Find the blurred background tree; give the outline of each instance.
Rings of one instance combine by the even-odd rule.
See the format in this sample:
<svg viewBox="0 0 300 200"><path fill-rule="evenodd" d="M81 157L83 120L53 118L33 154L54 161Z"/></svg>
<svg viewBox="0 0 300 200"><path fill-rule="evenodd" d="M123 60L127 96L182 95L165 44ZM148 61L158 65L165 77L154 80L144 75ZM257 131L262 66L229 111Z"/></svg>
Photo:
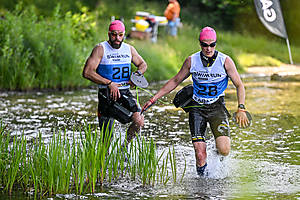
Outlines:
<svg viewBox="0 0 300 200"><path fill-rule="evenodd" d="M17 4L21 3L26 7L31 6L35 8L35 14L38 15L47 16L51 16L51 15L58 4L60 4L61 10L63 12L71 11L74 12L80 12L80 8L84 6L86 6L90 8L95 8L98 2L98 0L63 0L64 1L58 0L53 0L49 1L45 0L0 0L0 6L2 9L6 9L10 11L14 10Z"/></svg>
<svg viewBox="0 0 300 200"><path fill-rule="evenodd" d="M183 23L187 23L202 27L203 26L210 25L219 29L236 32L244 34L257 35L264 35L273 40L282 40L282 39L274 35L267 30L258 19L255 9L253 0L178 0L182 7L181 16ZM293 44L300 45L300 23L295 19L300 19L300 0L281 0L280 2L290 42ZM162 0L149 0L147 1L160 2ZM167 5L168 0L165 0Z"/></svg>
<svg viewBox="0 0 300 200"><path fill-rule="evenodd" d="M58 89L79 87L91 84L81 77L82 67L92 48L99 42L107 39L107 28L113 15L117 19L124 19L127 33L134 24L129 20L134 18L136 11L145 11L155 15L162 16L165 8L168 4L168 0L56 0L49 1L43 0L0 0L0 89L11 89L58 88ZM218 49L225 52L233 58L239 70L243 70L246 66L278 66L281 62L288 63L288 55L285 41L281 38L270 33L259 20L256 14L253 0L178 0L181 5L181 20L185 26L179 30L178 39L175 43L173 39L166 37L163 30L159 31L159 42L155 44L146 41L126 40L134 45L145 59L150 67L147 76L150 80L165 80L171 77L178 69L186 57L192 53L199 50L199 45L196 41L201 28L205 26L211 26L217 29L219 41ZM281 0L281 5L295 63L300 63L300 59L296 56L300 51L300 25L298 21L300 17L300 0ZM155 71L160 73L151 73Z"/></svg>
<svg viewBox="0 0 300 200"><path fill-rule="evenodd" d="M281 40L276 36L272 35L261 23L257 17L254 6L253 0L178 0L182 8L181 16L182 22L202 27L203 26L210 25L219 29L233 31L245 34L258 35L256 34L264 35L275 40ZM35 15L50 16L53 12L54 8L59 4L63 13L68 11L75 12L80 12L81 7L85 6L91 11L96 11L99 18L114 16L117 18L129 18L133 16L136 10L143 9L157 15L162 15L164 8L168 5L168 0L83 0L54 0L50 1L42 0L0 0L0 10L6 9L12 11L18 3L23 2L24 7L31 6L35 8ZM300 0L280 0L288 34L292 44L300 45L300 24L296 19L300 19ZM155 8L151 8L151 6L155 6Z"/></svg>

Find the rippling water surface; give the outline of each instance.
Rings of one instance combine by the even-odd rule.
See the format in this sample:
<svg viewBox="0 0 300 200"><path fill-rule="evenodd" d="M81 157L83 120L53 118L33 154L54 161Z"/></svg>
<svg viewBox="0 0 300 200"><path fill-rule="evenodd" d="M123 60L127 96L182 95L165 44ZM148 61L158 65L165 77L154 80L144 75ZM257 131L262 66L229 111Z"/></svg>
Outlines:
<svg viewBox="0 0 300 200"><path fill-rule="evenodd" d="M253 123L251 127L244 129L239 129L231 120L232 151L228 157L221 157L216 152L213 137L208 140L208 173L206 177L200 177L196 176L194 152L190 138L188 123L188 117L186 113L170 104L175 94L184 84L162 100L168 104L158 103L145 113L145 126L141 134L152 138L156 141L159 153L167 149L174 144L180 176L183 171L186 162L186 173L182 182L177 184L159 185L144 187L128 180L121 180L115 183L105 185L104 189L93 194L87 194L80 196L72 194L56 195L55 199L169 199L300 199L300 95L300 82L276 82L265 79L256 79L244 78L247 93L246 106L253 116ZM54 129L66 130L71 139L74 133L73 128L89 123L96 127L98 122L96 117L97 99L96 89L84 89L79 91L57 92L30 92L26 93L10 92L0 92L0 117L13 135L25 134L28 139L35 138L41 131L43 139L47 142L51 138ZM226 92L226 100L228 109L232 114L237 106L234 86L230 85ZM141 105L151 96L143 91L139 91L139 98ZM151 93L155 93L163 84L153 84L148 88ZM118 132L124 134L127 126L116 124ZM20 194L14 194L13 199L24 199L29 197Z"/></svg>

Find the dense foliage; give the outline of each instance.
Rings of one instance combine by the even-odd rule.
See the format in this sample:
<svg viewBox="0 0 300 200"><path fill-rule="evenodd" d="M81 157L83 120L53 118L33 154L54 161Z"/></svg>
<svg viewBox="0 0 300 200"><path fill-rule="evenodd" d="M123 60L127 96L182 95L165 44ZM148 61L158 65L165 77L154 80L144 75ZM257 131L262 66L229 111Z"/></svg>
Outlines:
<svg viewBox="0 0 300 200"><path fill-rule="evenodd" d="M91 44L91 38L94 38L95 25L93 16L84 14L76 14L72 15L69 11L65 16L60 15L59 5L50 18L44 19L37 16L31 8L25 8L24 10L20 4L14 12L6 12L5 19L0 21L0 55L1 59L0 64L0 88L11 89L55 88L61 88L74 87L84 85L83 80L78 78L82 71L82 67L86 54L85 46Z"/></svg>
<svg viewBox="0 0 300 200"><path fill-rule="evenodd" d="M78 0L74 2L69 0L63 1L55 0L48 2L41 0L29 0L13 1L0 0L0 89L19 90L52 88L56 89L73 88L90 85L90 82L82 78L81 73L85 60L95 45L100 42L107 39L107 28L112 16L123 19L128 34L132 25L130 21L134 16L136 11L146 11L156 15L162 15L168 1L163 2L156 0L150 0L146 2L142 0ZM285 40L269 33L257 19L252 0L179 0L182 8L181 16L184 26L180 30L176 40L165 37L164 28L160 27L158 43L154 45L150 42L130 40L125 41L133 44L148 64L148 72L145 76L151 81L168 79L176 73L187 56L199 50L197 39L201 27L208 25L216 28L218 32L218 50L224 51L233 58L240 71L244 66L259 65L277 65L281 62L289 63ZM297 20L292 20L291 13L295 16L300 15L292 9L288 12L284 12L292 7L299 8L300 4L297 0L282 1L283 13L286 19L288 32L292 46L292 54L296 56L300 49L295 46L298 38L299 24L295 24ZM294 56L294 62L299 63L299 58ZM294 24L294 30L289 26ZM263 38L257 34L264 34ZM241 54L243 59L238 59ZM276 60L267 58L269 56Z"/></svg>
<svg viewBox="0 0 300 200"><path fill-rule="evenodd" d="M203 26L209 24L225 30L232 30L244 33L245 32L253 34L262 34L274 40L279 38L268 32L258 19L255 10L253 0L178 0L182 7L181 18L186 23ZM86 6L92 11L97 11L98 17L101 18L109 17L113 15L119 17L128 18L133 16L136 10L145 10L157 15L162 15L164 8L169 4L167 0L99 0L66 0L62 1L58 0L47 1L43 0L0 0L0 9L14 10L16 4L22 2L26 6L33 6L37 15L47 16L51 16L57 4L61 4L61 9L63 13L70 11L75 12L80 12L81 7ZM298 11L300 8L300 0L283 0L285 1L280 1L286 24L287 31L290 37L290 42L300 45L300 38L296 36L300 35L300 25L296 19L300 19L300 14Z"/></svg>
<svg viewBox="0 0 300 200"><path fill-rule="evenodd" d="M40 16L52 16L53 10L58 6L56 5L60 4L62 12L64 13L69 11L76 12L80 12L80 8L84 6L91 8L95 7L96 3L97 4L98 0L62 0L64 1L58 0L53 0L49 1L41 0L0 0L0 8L10 10L8 11L12 11L14 10L16 5L21 3L25 7L33 7L36 14Z"/></svg>

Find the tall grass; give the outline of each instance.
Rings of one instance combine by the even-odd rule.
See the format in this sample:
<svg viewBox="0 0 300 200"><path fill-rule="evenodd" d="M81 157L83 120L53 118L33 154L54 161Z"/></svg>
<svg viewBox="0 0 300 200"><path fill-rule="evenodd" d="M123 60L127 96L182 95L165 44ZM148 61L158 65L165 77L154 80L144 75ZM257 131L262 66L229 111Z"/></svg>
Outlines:
<svg viewBox="0 0 300 200"><path fill-rule="evenodd" d="M18 136L11 137L9 132L1 122L0 125L0 187L11 194L15 190L34 191L35 196L49 196L59 193L69 193L74 192L80 194L87 192L92 193L101 188L105 182L109 183L113 180L116 181L122 178L129 178L144 185L167 184L173 176L173 183L177 182L177 166L174 148L169 150L163 160L164 151L158 156L155 143L153 139L147 140L145 137L137 136L135 140L130 143L128 150L122 144L120 138L112 136L112 132L107 128L103 128L101 132L94 130L89 126L84 127L77 139L73 136L73 140L69 140L65 131L60 131L53 130L53 136L49 143L45 144L40 133L33 143L29 145L25 136L17 137Z"/></svg>
<svg viewBox="0 0 300 200"><path fill-rule="evenodd" d="M230 56L234 61L239 71L242 72L249 66L277 66L283 63L289 63L289 57L286 45L285 40L279 40L273 41L261 36L254 36L230 32L216 29L217 33L217 45L216 49ZM192 25L184 24L183 28L179 30L178 36L176 39L167 36L161 33L159 37L159 43L161 46L165 46L173 50L179 61L176 68L179 69L187 57L201 49L198 40L200 31L202 27L197 27ZM293 57L294 63L300 63L300 58L296 55L300 54L300 48L296 46L292 46L291 49ZM213 24L209 25L213 27Z"/></svg>
<svg viewBox="0 0 300 200"><path fill-rule="evenodd" d="M0 181L0 185L4 186L7 181L7 170L6 170L8 162L9 156L9 146L10 138L8 137L7 136L6 126L1 121L0 124L0 174L1 176Z"/></svg>
<svg viewBox="0 0 300 200"><path fill-rule="evenodd" d="M146 74L145 72L145 77L149 80L154 81L165 80L170 78L176 74L182 63L180 62L183 62L179 59L178 52L174 51L174 49L167 44L169 43L164 43L154 44L149 41L130 40L129 43L136 47L139 53L144 59L147 63L148 67Z"/></svg>
<svg viewBox="0 0 300 200"><path fill-rule="evenodd" d="M19 167L25 158L26 158L24 154L23 155L24 150L26 147L26 141L23 135L21 140L17 140L16 135L13 139L13 144L10 151L9 156L9 160L8 158L9 164L8 162L9 167L7 171L7 176L8 178L7 183L5 189L8 189L10 194L12 193L13 185L18 181L17 178L22 178L18 176Z"/></svg>
<svg viewBox="0 0 300 200"><path fill-rule="evenodd" d="M230 45L233 50L236 56L244 56L248 54L251 61L252 65L261 66L278 65L278 61L285 63L289 63L289 56L287 47L284 39L278 41L268 39L262 36L258 36L252 37L254 36L244 34L244 35L236 33L228 32L220 32L220 39L222 44ZM298 55L300 54L300 47L292 45L291 48L294 63L300 63L300 59ZM262 62L261 59L257 59L253 58L253 54L257 54L257 57L264 58L264 60L268 60L268 62ZM274 59L274 61L267 58L270 57ZM248 64L246 62L243 67Z"/></svg>

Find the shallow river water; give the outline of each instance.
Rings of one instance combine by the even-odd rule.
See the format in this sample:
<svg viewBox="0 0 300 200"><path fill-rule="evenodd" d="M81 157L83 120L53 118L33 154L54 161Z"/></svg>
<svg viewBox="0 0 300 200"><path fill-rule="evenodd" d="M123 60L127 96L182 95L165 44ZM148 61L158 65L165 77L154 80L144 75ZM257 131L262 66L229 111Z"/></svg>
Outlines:
<svg viewBox="0 0 300 200"><path fill-rule="evenodd" d="M239 128L231 121L232 150L229 156L222 158L216 152L213 137L208 142L208 174L204 177L198 177L196 174L194 152L191 141L188 124L188 115L180 109L176 109L171 103L176 91L189 82L186 82L161 100L169 104L157 103L145 113L145 126L140 134L145 135L154 139L160 152L174 145L180 175L182 174L186 161L186 172L182 182L177 184L170 183L166 185L159 185L144 187L136 183L124 180L105 185L104 189L92 194L86 194L79 196L72 194L60 194L47 199L296 199L300 200L300 86L300 82L282 82L270 81L268 77L243 77L246 89L246 106L253 116L253 123L251 127L243 129ZM66 129L71 135L74 127L88 123L97 125L96 109L97 105L97 95L96 88L75 91L59 92L29 92L25 93L13 92L0 92L0 118L6 124L13 135L25 134L28 139L36 137L40 131L46 143L52 136L53 129ZM231 114L235 111L237 106L235 90L231 83L226 91L226 105ZM22 194L14 194L10 197L1 193L0 199L29 199L33 197ZM139 90L138 94L141 105L151 97L149 93ZM162 83L150 84L148 90L154 94L162 85ZM127 126L116 124L117 130L121 133L125 132Z"/></svg>

